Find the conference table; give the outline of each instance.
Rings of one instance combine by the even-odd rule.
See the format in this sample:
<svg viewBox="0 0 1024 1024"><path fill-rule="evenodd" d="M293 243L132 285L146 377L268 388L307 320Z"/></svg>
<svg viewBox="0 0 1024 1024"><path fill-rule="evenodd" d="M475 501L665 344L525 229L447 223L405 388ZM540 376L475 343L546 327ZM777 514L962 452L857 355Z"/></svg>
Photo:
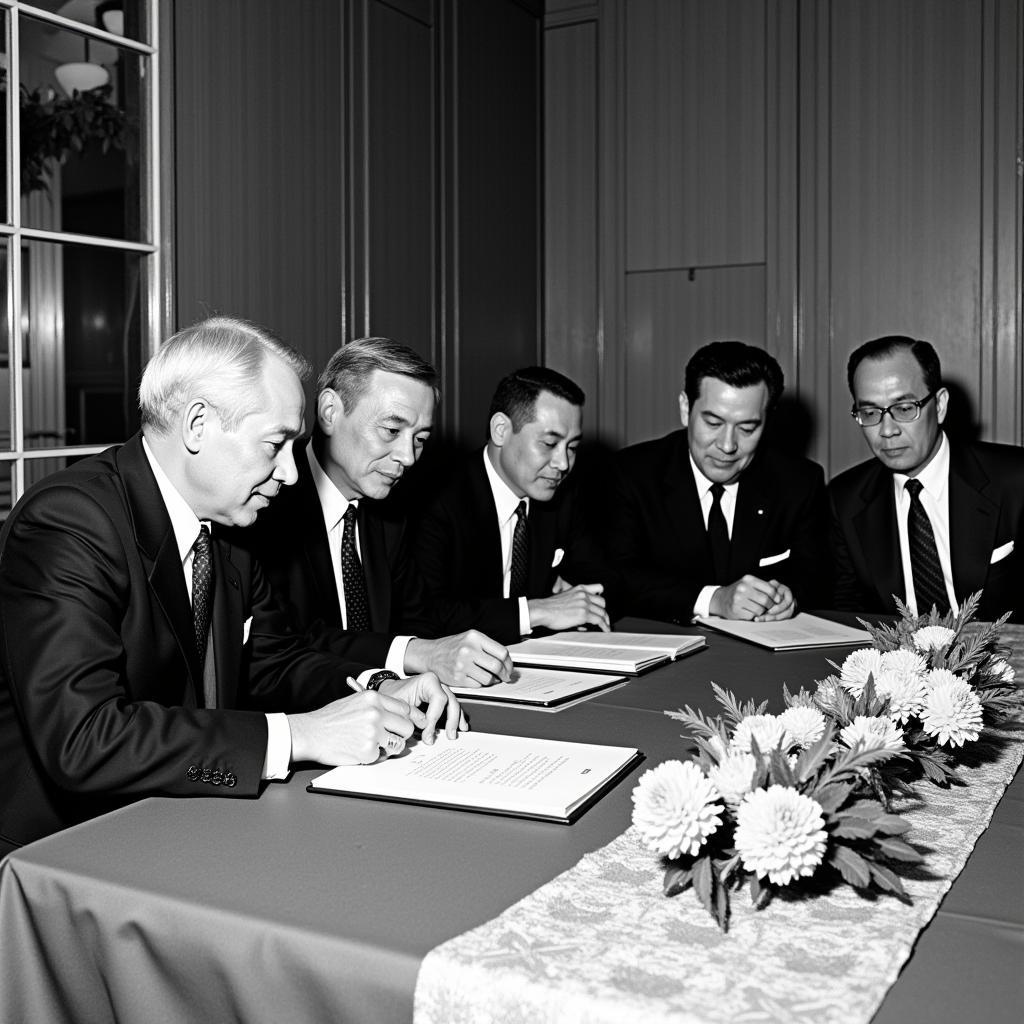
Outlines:
<svg viewBox="0 0 1024 1024"><path fill-rule="evenodd" d="M782 710L782 687L814 686L850 648L775 653L699 628L625 619L619 630L706 633L707 648L630 680L626 685L555 713L468 703L471 726L477 730L639 747L646 759L571 826L451 810L308 793L305 785L323 768L305 766L284 783L269 783L258 799L147 799L23 848L0 866L0 983L7 995L0 1003L3 1024L70 1021L410 1021L419 964L434 947L491 919L623 832L630 825L631 793L640 772L688 751L679 723L662 713L688 704L716 714L710 683L715 681L743 698L769 699L771 711ZM873 1019L879 1024L976 1019L1019 1022L1024 1004L1024 774L1018 772L969 859ZM1024 629L1012 637L1024 649Z"/></svg>

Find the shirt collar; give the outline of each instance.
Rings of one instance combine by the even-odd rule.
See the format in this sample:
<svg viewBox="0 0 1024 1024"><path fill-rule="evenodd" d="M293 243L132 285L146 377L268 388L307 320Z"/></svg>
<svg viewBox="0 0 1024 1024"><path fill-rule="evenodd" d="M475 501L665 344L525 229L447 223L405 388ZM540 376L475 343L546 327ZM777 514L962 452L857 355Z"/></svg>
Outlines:
<svg viewBox="0 0 1024 1024"><path fill-rule="evenodd" d="M530 498L518 498L499 475L492 464L486 445L483 452L484 466L493 496L499 521L503 524L512 518L521 500L526 500L528 513L529 509Z"/></svg>
<svg viewBox="0 0 1024 1024"><path fill-rule="evenodd" d="M154 476L172 525L180 560L183 564L193 547L202 525L210 526L210 521L200 521L188 503L176 488L160 465L145 436L143 436L143 449Z"/></svg>
<svg viewBox="0 0 1024 1024"><path fill-rule="evenodd" d="M358 507L358 499L351 501L345 497L327 475L314 453L312 440L306 445L306 457L318 495L323 516L328 531L333 530L344 517L350 504Z"/></svg>
<svg viewBox="0 0 1024 1024"><path fill-rule="evenodd" d="M702 500L709 492L714 482L709 480L703 473L693 458L691 454L688 453L689 462L693 475L698 494L698 498ZM734 494L738 487L739 481L738 479L730 483L723 485L725 493Z"/></svg>
<svg viewBox="0 0 1024 1024"><path fill-rule="evenodd" d="M950 460L950 449L947 437L942 431L939 448L935 455L915 478L920 481L924 491L928 493L933 499L940 499L947 489ZM898 497L902 498L907 482L911 479L907 474L895 473L894 478Z"/></svg>

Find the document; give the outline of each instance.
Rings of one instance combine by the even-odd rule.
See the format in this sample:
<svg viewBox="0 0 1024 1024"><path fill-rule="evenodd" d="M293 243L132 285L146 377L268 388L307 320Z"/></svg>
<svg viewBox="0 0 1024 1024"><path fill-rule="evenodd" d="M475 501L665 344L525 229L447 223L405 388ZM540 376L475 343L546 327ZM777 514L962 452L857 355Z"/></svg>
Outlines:
<svg viewBox="0 0 1024 1024"><path fill-rule="evenodd" d="M309 791L435 806L570 824L644 758L635 748L469 732L452 741L440 733L432 746L417 742L400 755L369 765L339 766L314 779L307 787Z"/></svg>
<svg viewBox="0 0 1024 1024"><path fill-rule="evenodd" d="M548 637L529 639L507 647L515 665L578 669L583 671L621 673L634 675L665 662L693 652L705 646L705 637L697 635L565 631Z"/></svg>
<svg viewBox="0 0 1024 1024"><path fill-rule="evenodd" d="M627 680L623 675L610 675L591 672L575 672L551 669L515 667L510 681L498 683L487 687L452 686L452 690L462 699L483 702L493 702L544 708L553 708L618 686Z"/></svg>
<svg viewBox="0 0 1024 1024"><path fill-rule="evenodd" d="M698 618L698 622L715 630L776 651L872 643L872 637L866 630L847 626L805 613L798 613L792 619L760 623L750 621L726 619L710 616Z"/></svg>

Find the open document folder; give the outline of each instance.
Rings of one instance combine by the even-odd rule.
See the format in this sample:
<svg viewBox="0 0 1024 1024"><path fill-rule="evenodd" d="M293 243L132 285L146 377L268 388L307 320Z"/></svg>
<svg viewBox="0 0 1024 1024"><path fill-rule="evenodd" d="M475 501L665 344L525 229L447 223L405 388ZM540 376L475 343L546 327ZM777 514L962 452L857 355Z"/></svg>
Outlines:
<svg viewBox="0 0 1024 1024"><path fill-rule="evenodd" d="M462 699L488 703L498 703L546 709L556 708L617 687L628 680L624 675L610 675L601 673L515 666L511 680L483 687L451 686L452 690Z"/></svg>
<svg viewBox="0 0 1024 1024"><path fill-rule="evenodd" d="M471 732L452 740L440 733L433 745L415 742L403 754L369 765L339 766L314 779L307 788L311 791L529 818L569 824L643 759L642 753L632 748Z"/></svg>
<svg viewBox="0 0 1024 1024"><path fill-rule="evenodd" d="M508 650L515 665L539 666L597 672L636 674L699 649L705 645L705 637L697 635L565 631L546 637L529 639L509 646Z"/></svg>
<svg viewBox="0 0 1024 1024"><path fill-rule="evenodd" d="M799 613L790 619L770 622L759 622L726 619L710 616L697 618L699 623L721 632L775 651L872 643L872 635L863 629L847 626L805 613Z"/></svg>

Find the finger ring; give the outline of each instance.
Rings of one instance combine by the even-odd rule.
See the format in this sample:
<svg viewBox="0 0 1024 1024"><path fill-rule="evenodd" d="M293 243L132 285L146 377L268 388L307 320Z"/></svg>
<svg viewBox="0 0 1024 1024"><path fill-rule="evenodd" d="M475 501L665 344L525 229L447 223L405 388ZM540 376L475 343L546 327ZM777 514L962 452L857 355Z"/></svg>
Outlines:
<svg viewBox="0 0 1024 1024"><path fill-rule="evenodd" d="M383 743L381 744L386 750L393 751L400 749L404 743L401 737L387 732Z"/></svg>

